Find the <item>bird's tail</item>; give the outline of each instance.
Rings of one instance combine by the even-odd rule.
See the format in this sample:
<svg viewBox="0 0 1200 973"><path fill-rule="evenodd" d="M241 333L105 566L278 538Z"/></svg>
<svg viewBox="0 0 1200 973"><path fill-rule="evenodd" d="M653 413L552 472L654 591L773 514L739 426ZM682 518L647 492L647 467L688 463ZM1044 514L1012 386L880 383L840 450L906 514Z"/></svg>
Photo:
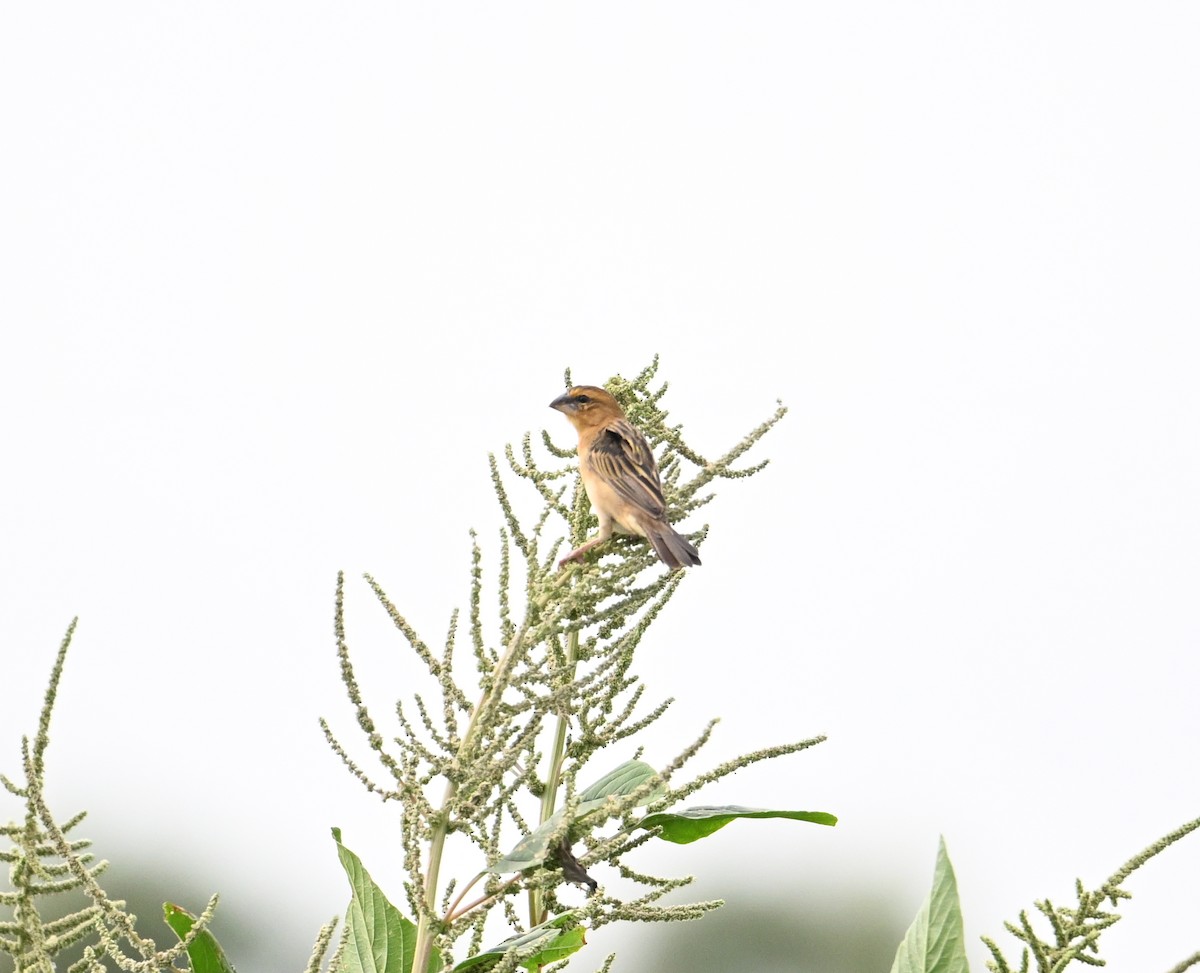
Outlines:
<svg viewBox="0 0 1200 973"><path fill-rule="evenodd" d="M661 561L673 570L683 567L697 566L701 564L697 549L685 538L668 525L662 524L647 529L647 537Z"/></svg>

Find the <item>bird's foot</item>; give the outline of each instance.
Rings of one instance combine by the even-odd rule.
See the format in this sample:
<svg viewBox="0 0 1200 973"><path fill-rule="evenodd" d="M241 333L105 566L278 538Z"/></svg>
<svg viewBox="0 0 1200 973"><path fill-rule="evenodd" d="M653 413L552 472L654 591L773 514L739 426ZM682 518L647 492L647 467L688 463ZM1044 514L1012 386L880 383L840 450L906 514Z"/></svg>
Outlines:
<svg viewBox="0 0 1200 973"><path fill-rule="evenodd" d="M559 560L558 565L561 569L571 562L582 562L585 554L603 541L603 538L596 538L582 545Z"/></svg>

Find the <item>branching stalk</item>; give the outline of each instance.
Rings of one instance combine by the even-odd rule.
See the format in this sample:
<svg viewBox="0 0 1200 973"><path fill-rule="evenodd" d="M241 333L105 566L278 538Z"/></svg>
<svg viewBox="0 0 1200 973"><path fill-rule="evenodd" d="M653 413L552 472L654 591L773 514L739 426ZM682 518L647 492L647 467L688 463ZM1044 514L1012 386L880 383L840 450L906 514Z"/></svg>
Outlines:
<svg viewBox="0 0 1200 973"><path fill-rule="evenodd" d="M489 471L501 513L498 646L482 620L483 560L478 543L472 543L469 636L474 665L484 687L475 708L452 671L458 615L452 616L444 652L435 654L372 579L367 579L394 623L441 689L442 714L416 696L416 710L396 704L400 734L388 745L362 702L345 643L339 582L335 626L343 678L368 744L397 783L380 788L325 728L337 757L373 792L405 804L401 825L409 907L416 913L413 973L428 973L430 958L469 932L473 951L478 952L488 911L495 909L516 932L515 946L501 950L495 971L528 965L516 952L567 922L597 927L616 920L667 921L698 917L717 903L664 906L658 900L690 879L659 879L626 867L620 859L658 834L632 835L635 808L664 809L702 784L759 760L794 752L816 741L781 747L722 764L703 778L671 788L668 781L707 741L712 725L661 770L639 759L607 765L584 792L575 791L576 776L602 751L637 735L666 712L671 700L644 705L644 686L630 673L636 648L689 571L664 571L652 548L641 538L614 537L580 563L558 568L564 539L577 547L597 525L571 451L542 436L551 464L544 469L529 437L503 453L509 472L533 488L532 497L511 490L499 454L489 456ZM616 377L606 385L657 454L668 521L681 524L713 497L698 492L712 483L746 477L762 466L736 469L732 466L784 415L783 407L713 461L691 448L660 402L667 387L652 388L657 361L631 381ZM450 834L476 847L498 879L469 903L467 897L484 872L459 889L443 882L443 862ZM609 895L588 870L602 863L616 869L622 882L642 886L642 895ZM564 882L587 889L585 904L566 909L557 899ZM518 630L513 617L517 565L524 565L524 619ZM444 778L444 794L436 806L425 794L435 777ZM520 917L512 893L524 886L529 915ZM692 522L689 537L700 547L709 528ZM541 512L526 520L524 504L535 497ZM611 820L619 822L616 833L600 833Z"/></svg>
<svg viewBox="0 0 1200 973"><path fill-rule="evenodd" d="M453 776L447 778L446 789L440 809L432 825L429 856L424 885L424 905L419 916L413 967L414 971L427 971L435 937L441 930L433 929L441 862L458 785ZM457 762L460 769L469 766L473 761L476 740L503 694L507 678L524 641L527 627L523 627L510 640L505 652L495 666L491 680L472 714L458 751Z"/></svg>

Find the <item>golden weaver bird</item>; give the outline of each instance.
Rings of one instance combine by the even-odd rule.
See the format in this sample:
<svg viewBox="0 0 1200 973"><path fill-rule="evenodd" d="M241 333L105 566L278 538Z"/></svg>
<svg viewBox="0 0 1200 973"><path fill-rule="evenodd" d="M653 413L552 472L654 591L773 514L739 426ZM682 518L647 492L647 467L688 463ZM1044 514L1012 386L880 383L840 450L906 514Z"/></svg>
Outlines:
<svg viewBox="0 0 1200 973"><path fill-rule="evenodd" d="M655 459L646 438L630 423L616 399L604 389L593 386L575 386L550 403L550 407L563 412L579 434L578 452L583 485L600 522L598 535L560 560L560 566L581 558L587 551L609 539L614 531L647 538L660 559L672 570L701 563L696 548L685 538L674 530L666 518L666 506Z"/></svg>

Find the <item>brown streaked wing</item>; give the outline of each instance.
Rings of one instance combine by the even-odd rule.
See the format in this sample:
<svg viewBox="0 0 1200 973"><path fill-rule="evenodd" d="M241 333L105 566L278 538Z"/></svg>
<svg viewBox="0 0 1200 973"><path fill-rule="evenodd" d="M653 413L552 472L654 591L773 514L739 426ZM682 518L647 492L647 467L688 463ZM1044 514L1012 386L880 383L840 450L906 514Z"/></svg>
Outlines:
<svg viewBox="0 0 1200 973"><path fill-rule="evenodd" d="M589 465L623 498L656 519L662 518L665 512L665 503L653 454L645 438L628 421L618 420L610 425L594 442L588 456Z"/></svg>

